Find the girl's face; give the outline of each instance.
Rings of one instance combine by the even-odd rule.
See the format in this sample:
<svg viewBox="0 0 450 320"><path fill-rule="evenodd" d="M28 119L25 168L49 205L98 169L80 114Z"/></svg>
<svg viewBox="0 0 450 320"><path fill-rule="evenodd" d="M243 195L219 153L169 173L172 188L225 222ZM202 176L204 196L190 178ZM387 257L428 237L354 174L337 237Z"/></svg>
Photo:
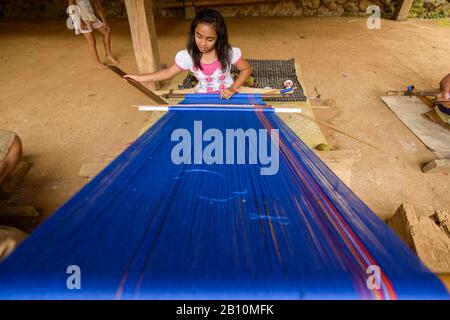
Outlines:
<svg viewBox="0 0 450 320"><path fill-rule="evenodd" d="M203 54L212 50L215 48L215 44L217 39L217 35L213 24L207 24L199 23L196 28L195 31L195 42L200 52Z"/></svg>

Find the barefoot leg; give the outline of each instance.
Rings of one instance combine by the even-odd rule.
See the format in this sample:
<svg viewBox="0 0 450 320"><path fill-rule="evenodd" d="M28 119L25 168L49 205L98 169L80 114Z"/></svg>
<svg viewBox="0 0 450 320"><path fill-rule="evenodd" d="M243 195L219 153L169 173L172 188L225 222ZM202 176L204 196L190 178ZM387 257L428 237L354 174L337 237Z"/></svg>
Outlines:
<svg viewBox="0 0 450 320"><path fill-rule="evenodd" d="M111 46L110 31L103 26L101 28L95 29L98 30L103 36L103 42L105 50L105 57L108 61L112 63L117 64L120 62L114 58L112 55Z"/></svg>
<svg viewBox="0 0 450 320"><path fill-rule="evenodd" d="M102 69L106 68L106 67L99 59L96 47L96 41L94 36L92 32L88 32L90 33L83 33L83 34L87 40L88 44L89 51L96 64L97 67Z"/></svg>

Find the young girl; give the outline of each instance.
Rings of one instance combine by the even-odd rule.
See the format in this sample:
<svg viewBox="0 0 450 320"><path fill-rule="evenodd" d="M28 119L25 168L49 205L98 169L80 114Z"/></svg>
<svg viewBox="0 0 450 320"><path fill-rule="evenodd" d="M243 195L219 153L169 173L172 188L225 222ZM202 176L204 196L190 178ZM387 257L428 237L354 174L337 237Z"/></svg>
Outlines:
<svg viewBox="0 0 450 320"><path fill-rule="evenodd" d="M79 24L74 20L75 28L75 34L79 34L82 33L87 38L89 50L96 63L96 67L100 69L108 69L100 60L96 48L96 41L92 32L94 28L103 35L103 42L105 50L105 56L106 60L112 63L118 63L117 59L114 59L111 52L110 33L110 28L104 14L103 9L99 1L100 0L68 0L69 5L74 5L78 6L80 15ZM100 16L100 19L96 16Z"/></svg>
<svg viewBox="0 0 450 320"><path fill-rule="evenodd" d="M231 47L228 41L227 29L222 15L217 11L210 9L205 9L198 12L191 25L187 49L178 52L175 57L175 62L172 66L153 73L138 75L126 75L123 77L128 77L140 82L153 81L160 81L170 79L180 72L190 70L198 80L198 84L194 90L198 93L220 93L221 98L229 99L238 90L252 72L252 68L242 57L240 49L235 47ZM233 63L240 71L238 78L233 82L230 71Z"/></svg>

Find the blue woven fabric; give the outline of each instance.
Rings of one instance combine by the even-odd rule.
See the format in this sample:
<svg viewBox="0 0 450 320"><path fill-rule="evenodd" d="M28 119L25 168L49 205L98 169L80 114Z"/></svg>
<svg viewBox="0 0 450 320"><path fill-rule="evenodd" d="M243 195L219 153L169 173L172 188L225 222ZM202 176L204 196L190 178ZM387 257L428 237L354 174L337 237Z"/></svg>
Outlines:
<svg viewBox="0 0 450 320"><path fill-rule="evenodd" d="M46 221L8 258L0 266L0 299L403 299L418 298L429 299L448 299L448 292L442 284L380 219L273 113L209 111L188 112L170 111ZM275 175L261 175L262 164L174 164L170 155L177 142L170 140L173 131L182 128L194 134L194 121L201 121L202 130L216 129L225 134L226 129L279 129L279 170ZM70 275L66 272L69 265L77 265L81 271L81 289L68 289L67 282ZM379 289L368 286L370 266L378 267L381 272ZM220 103L218 98L192 95L183 103ZM226 103L248 104L261 98L236 95ZM253 151L250 144L245 151L247 159Z"/></svg>

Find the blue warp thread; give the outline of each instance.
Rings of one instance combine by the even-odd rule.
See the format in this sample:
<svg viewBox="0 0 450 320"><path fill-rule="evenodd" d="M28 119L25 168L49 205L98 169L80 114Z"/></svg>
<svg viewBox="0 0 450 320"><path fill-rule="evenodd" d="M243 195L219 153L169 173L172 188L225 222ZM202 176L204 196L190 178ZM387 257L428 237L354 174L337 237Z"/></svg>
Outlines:
<svg viewBox="0 0 450 320"><path fill-rule="evenodd" d="M330 299L408 299L412 298L447 299L449 294L442 284L380 219L305 145L276 114L257 112L185 112L169 111L98 175L33 232L27 240L0 265L0 299ZM171 160L171 151L176 142L170 141L174 129L185 128L192 133L194 121L202 121L203 129L216 128L223 132L228 128L257 129L279 128L280 150L279 172L274 175L260 175L260 164L190 164L174 165ZM220 100L217 96L192 94L183 103L217 103L264 104L258 95L235 95L229 100ZM81 289L68 290L66 269L71 265L79 266L81 273ZM369 269L374 265L382 271L380 289L368 289Z"/></svg>

